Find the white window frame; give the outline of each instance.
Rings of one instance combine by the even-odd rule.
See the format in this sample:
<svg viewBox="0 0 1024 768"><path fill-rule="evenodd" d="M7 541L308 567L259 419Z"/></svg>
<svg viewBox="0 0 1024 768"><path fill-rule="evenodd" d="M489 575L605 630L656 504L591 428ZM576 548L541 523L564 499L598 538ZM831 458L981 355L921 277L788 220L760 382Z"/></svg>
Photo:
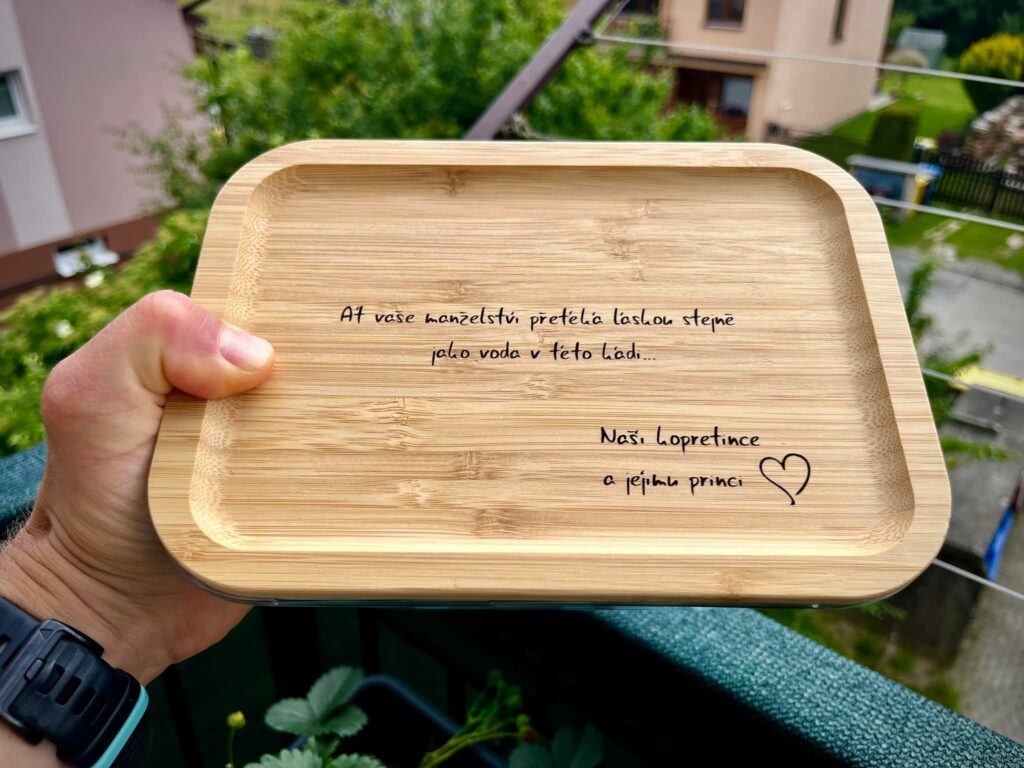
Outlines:
<svg viewBox="0 0 1024 768"><path fill-rule="evenodd" d="M6 80L15 108L15 114L8 117L0 117L0 139L12 138L34 132L35 127L29 116L22 80L20 73L16 70L0 71L0 78Z"/></svg>
<svg viewBox="0 0 1024 768"><path fill-rule="evenodd" d="M93 266L109 266L119 261L119 255L108 248L103 237L95 237L66 246L57 249L54 255L54 265L58 274L66 278L72 277Z"/></svg>

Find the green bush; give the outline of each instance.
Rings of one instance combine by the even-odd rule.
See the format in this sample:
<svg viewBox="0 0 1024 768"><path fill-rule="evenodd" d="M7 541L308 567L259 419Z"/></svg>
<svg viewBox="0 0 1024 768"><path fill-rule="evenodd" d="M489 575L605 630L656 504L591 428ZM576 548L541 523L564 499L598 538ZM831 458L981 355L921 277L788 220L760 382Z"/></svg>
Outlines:
<svg viewBox="0 0 1024 768"><path fill-rule="evenodd" d="M85 284L45 290L40 289L24 295L0 317L0 456L11 454L40 442L44 437L39 411L39 396L48 371L62 359L87 341L121 311L145 294L163 288L189 291L208 212L183 210L172 213L164 220L154 240L141 248L133 259L120 270L96 269L86 276Z"/></svg>
<svg viewBox="0 0 1024 768"><path fill-rule="evenodd" d="M974 43L961 57L959 66L960 72L978 75L1014 80L1020 80L1024 71L1024 38L1018 35L1001 33ZM978 112L984 112L998 105L1017 90L1006 86L968 81L964 81L964 87Z"/></svg>
<svg viewBox="0 0 1024 768"><path fill-rule="evenodd" d="M179 127L185 120L173 118L158 136L135 132L134 141L166 195L180 205L209 204L220 185L247 160L284 143L319 138L457 139L463 135L559 23L567 8L563 0L481 0L439 3L428 0L353 0L344 4L296 4L279 22L271 61L254 60L245 47L198 61L188 69L196 108L214 128L198 142ZM666 111L673 83L669 69L649 67L647 59L624 46L582 48L573 53L525 113L525 129L546 136L593 140L709 140L719 135L717 125L705 110L684 104Z"/></svg>
<svg viewBox="0 0 1024 768"><path fill-rule="evenodd" d="M881 111L878 115L871 134L867 151L870 156L906 161L911 159L920 116L919 110L911 105L895 104Z"/></svg>
<svg viewBox="0 0 1024 768"><path fill-rule="evenodd" d="M1008 24L1012 24L1022 9L1020 0L896 0L893 4L893 19L902 21L905 13L915 17L912 25L919 28L944 31L947 36L946 52L951 55L959 55L968 48L971 43L999 31L1009 31Z"/></svg>
<svg viewBox="0 0 1024 768"><path fill-rule="evenodd" d="M886 37L887 47L891 47L895 46L900 34L905 28L914 26L916 19L914 11L894 9L891 15Z"/></svg>

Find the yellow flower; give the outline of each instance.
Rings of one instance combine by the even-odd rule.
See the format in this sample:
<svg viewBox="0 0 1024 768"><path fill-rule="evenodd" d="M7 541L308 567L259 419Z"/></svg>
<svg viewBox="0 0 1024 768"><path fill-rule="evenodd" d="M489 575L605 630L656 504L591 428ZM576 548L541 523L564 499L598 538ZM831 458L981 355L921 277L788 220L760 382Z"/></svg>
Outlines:
<svg viewBox="0 0 1024 768"><path fill-rule="evenodd" d="M230 714L227 718L227 724L230 729L235 730L239 730L245 727L246 724L245 717L242 711L237 711Z"/></svg>

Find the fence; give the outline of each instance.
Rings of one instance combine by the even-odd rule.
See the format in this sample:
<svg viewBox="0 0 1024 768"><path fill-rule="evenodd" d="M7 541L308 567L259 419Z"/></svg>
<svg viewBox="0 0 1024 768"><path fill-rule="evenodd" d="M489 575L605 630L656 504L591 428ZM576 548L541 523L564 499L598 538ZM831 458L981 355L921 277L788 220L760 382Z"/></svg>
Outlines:
<svg viewBox="0 0 1024 768"><path fill-rule="evenodd" d="M938 165L943 171L932 194L934 200L980 209L992 214L996 214L1017 218L1024 218L1024 174L1012 173L986 163L982 163L960 154L950 153L936 153L930 157L926 155L922 160Z"/></svg>
<svg viewBox="0 0 1024 768"><path fill-rule="evenodd" d="M931 200L979 210L988 214L1024 220L1024 174L1004 170L995 165L977 161L955 150L951 151L926 151L919 157L920 162L935 164L943 170L932 192ZM793 144L823 156L845 168L849 155L869 153L866 142L828 134L809 134L802 136L785 135L770 137L770 140Z"/></svg>

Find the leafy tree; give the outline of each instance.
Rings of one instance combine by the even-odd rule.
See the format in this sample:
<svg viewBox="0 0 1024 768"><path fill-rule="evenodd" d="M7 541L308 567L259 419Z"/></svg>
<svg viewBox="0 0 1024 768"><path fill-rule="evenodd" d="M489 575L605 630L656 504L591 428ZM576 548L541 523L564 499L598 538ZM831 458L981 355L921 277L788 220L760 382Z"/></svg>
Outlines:
<svg viewBox="0 0 1024 768"><path fill-rule="evenodd" d="M932 286L937 264L932 258L925 258L915 268L911 274L904 303L912 336L919 350L923 367L949 377L954 377L965 368L979 363L985 350L976 349L960 354L952 354L941 346L927 342L934 319L924 312L923 303ZM943 434L940 439L947 466L951 468L964 460L1008 460L1012 453L995 444L988 442L969 441ZM941 425L948 417L960 392L945 381L931 376L925 376L924 381L936 425Z"/></svg>
<svg viewBox="0 0 1024 768"><path fill-rule="evenodd" d="M886 62L892 64L908 67L925 68L928 63L924 55L920 51L910 48L902 48L894 51L886 57ZM898 87L891 92L897 98L901 97L906 88L906 84L909 72L899 72Z"/></svg>
<svg viewBox="0 0 1024 768"><path fill-rule="evenodd" d="M896 45L900 34L905 28L914 26L916 19L915 14L910 11L906 11L894 10L891 15L886 37L887 41L887 45L891 47Z"/></svg>
<svg viewBox="0 0 1024 768"><path fill-rule="evenodd" d="M1005 12L1000 16L999 27L1000 31L1015 35L1024 35L1024 13L1020 12Z"/></svg>
<svg viewBox="0 0 1024 768"><path fill-rule="evenodd" d="M39 411L39 397L47 374L54 365L87 341L121 311L146 293L165 287L187 291L190 286L206 222L207 211L175 211L166 217L155 239L141 248L130 262L117 272L107 269L92 270L86 277L83 285L60 287L46 291L38 290L25 295L0 317L0 456L20 451L41 441L44 437Z"/></svg>
<svg viewBox="0 0 1024 768"><path fill-rule="evenodd" d="M557 78L539 97L527 114L531 126L541 132L569 138L607 141L618 140L694 141L713 140L719 135L718 127L706 111L695 105L680 105L666 113L664 106L670 94L671 77L663 73L653 74L644 68L639 77L636 67L644 63L633 60L630 48L619 45L608 49L589 49L578 52L568 59Z"/></svg>
<svg viewBox="0 0 1024 768"><path fill-rule="evenodd" d="M961 72L1020 81L1024 68L1024 36L1007 34L998 34L975 43L961 56L959 68ZM993 108L1015 92L1013 87L972 81L964 81L964 86L977 111L983 112Z"/></svg>
<svg viewBox="0 0 1024 768"><path fill-rule="evenodd" d="M356 0L347 4L302 4L291 8L279 26L271 61L254 60L244 47L197 62L188 69L197 110L210 118L214 128L198 140L174 116L159 135L136 135L135 144L171 199L182 205L208 204L221 184L244 162L280 144L311 138L459 139L555 28L566 10L562 0ZM529 130L557 137L611 140L707 140L718 136L716 124L704 110L688 105L665 111L672 85L671 72L645 67L646 59L634 60L629 49L616 45L576 51L526 113Z"/></svg>
<svg viewBox="0 0 1024 768"><path fill-rule="evenodd" d="M948 41L947 52L958 56L975 41L1003 30L1007 31L1003 25L1007 20L1024 13L1024 2L1019 0L941 0L896 0L893 10L894 18L906 12L914 15L916 27L946 31Z"/></svg>

